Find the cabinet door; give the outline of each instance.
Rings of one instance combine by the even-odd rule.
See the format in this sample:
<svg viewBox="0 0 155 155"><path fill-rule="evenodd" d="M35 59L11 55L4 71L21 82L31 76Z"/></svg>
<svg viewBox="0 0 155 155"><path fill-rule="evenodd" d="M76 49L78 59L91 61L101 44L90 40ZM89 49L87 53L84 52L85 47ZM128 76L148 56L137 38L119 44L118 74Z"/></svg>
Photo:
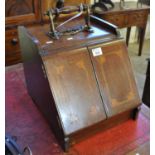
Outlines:
<svg viewBox="0 0 155 155"><path fill-rule="evenodd" d="M39 0L5 0L5 12L6 20L6 24L17 24L31 22L31 23L36 21L39 20L40 14L39 12L41 11Z"/></svg>
<svg viewBox="0 0 155 155"><path fill-rule="evenodd" d="M110 117L117 114L133 108L139 105L140 101L132 69L130 61L128 55L126 46L124 42L122 41L117 41L115 42L114 42L103 44L97 46L89 47L89 49L92 61L98 82L101 94L108 117Z"/></svg>
<svg viewBox="0 0 155 155"><path fill-rule="evenodd" d="M100 95L98 87L96 81L95 74L94 74L90 58L87 48L80 49L68 51L55 54L49 57L49 55L44 61L46 71L49 81L50 85L58 110L60 117L60 119L66 135L70 134L79 130L87 127L106 119L105 111L103 105Z"/></svg>

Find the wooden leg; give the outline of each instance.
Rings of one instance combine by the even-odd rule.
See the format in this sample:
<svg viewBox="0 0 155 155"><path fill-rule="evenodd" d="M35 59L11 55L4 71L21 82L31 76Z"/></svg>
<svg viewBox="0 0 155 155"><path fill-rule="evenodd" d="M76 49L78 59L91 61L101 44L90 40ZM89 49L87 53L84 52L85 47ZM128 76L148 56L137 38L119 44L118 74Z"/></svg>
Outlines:
<svg viewBox="0 0 155 155"><path fill-rule="evenodd" d="M64 140L64 144L63 148L65 152L68 152L70 146L69 145L69 138L67 136Z"/></svg>
<svg viewBox="0 0 155 155"><path fill-rule="evenodd" d="M140 106L138 107L133 110L133 114L132 115L133 120L136 120L140 111L141 107Z"/></svg>
<svg viewBox="0 0 155 155"><path fill-rule="evenodd" d="M140 41L140 39L141 29L138 27L137 28L137 34L138 32L137 40L138 45Z"/></svg>
<svg viewBox="0 0 155 155"><path fill-rule="evenodd" d="M139 39L139 49L138 56L141 56L142 52L143 44L145 35L146 25L144 28L140 28L140 32L139 37L140 41Z"/></svg>
<svg viewBox="0 0 155 155"><path fill-rule="evenodd" d="M128 47L130 37L131 27L128 27L127 29L126 38L126 43Z"/></svg>

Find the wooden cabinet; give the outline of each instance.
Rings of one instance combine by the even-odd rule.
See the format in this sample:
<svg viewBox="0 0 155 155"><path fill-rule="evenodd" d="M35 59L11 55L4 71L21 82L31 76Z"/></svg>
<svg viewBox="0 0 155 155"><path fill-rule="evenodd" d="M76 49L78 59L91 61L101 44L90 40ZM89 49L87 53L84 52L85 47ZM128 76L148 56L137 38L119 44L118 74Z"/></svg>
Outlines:
<svg viewBox="0 0 155 155"><path fill-rule="evenodd" d="M40 0L5 0L5 13L6 19L5 17L6 30L5 49L6 65L10 65L22 62L21 53L19 45L18 35L17 30L17 26L20 25L26 25L30 24L39 23L41 19L41 15L40 8L41 8L40 4Z"/></svg>
<svg viewBox="0 0 155 155"><path fill-rule="evenodd" d="M57 53L51 56L44 59L44 63L45 67L49 80L49 84L52 86L53 94L55 94L55 100L57 103L57 107L59 110L60 117L62 121L62 125L64 128L65 135L68 135L79 130L90 126L96 123L106 119L105 111L100 96L93 69L87 48L82 48L80 49L76 49L68 51L64 51L60 53Z"/></svg>
<svg viewBox="0 0 155 155"><path fill-rule="evenodd" d="M81 32L71 36L61 36L59 40L55 40L48 37L45 32L49 27L49 25L39 26L27 29L23 27L19 27L19 33L20 43L22 51L24 64L24 70L28 91L35 103L48 121L53 130L54 133L63 149L66 150L72 145L85 138L93 134L106 129L131 118L131 116L136 116L141 102L138 94L134 77L127 51L125 43L119 36L114 26L111 25L104 21L93 16L90 16L93 33L85 32ZM83 20L77 19L74 23L78 23L82 24Z"/></svg>

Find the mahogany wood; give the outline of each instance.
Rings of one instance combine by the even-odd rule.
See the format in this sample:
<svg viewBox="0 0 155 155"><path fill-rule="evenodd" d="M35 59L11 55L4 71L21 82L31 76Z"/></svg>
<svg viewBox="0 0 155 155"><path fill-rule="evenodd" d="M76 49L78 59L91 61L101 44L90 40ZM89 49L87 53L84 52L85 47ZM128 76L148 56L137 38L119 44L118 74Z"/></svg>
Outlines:
<svg viewBox="0 0 155 155"><path fill-rule="evenodd" d="M140 101L135 84L134 76L131 67L125 44L117 33L116 27L92 16L91 17L91 23L94 33L83 32L70 36L63 36L58 40L51 39L46 35L49 25L38 26L30 28L19 27L19 34L20 44L22 51L24 65L24 69L28 91L35 103L46 118L51 126L60 144L64 150L68 150L70 146L87 137L98 132L102 129L103 130L107 129L137 115L138 111L136 111L140 105ZM103 53L97 56L92 55L92 49L101 47ZM77 22L82 24L82 19L77 19L73 24Z"/></svg>
<svg viewBox="0 0 155 155"><path fill-rule="evenodd" d="M127 54L127 50L126 46L124 42L116 41L117 42L113 42L105 44L101 44L89 47L89 49L91 53L92 62L96 72L96 76L98 80L101 93L103 100L104 103L107 103L105 107L108 117L110 117L117 114L132 108L136 107L140 102L141 101L136 99L139 98L139 97L137 89L135 85L135 81L134 76L132 72L131 65L129 58ZM102 56L96 57L93 56L92 51L95 48L101 48L103 52Z"/></svg>
<svg viewBox="0 0 155 155"><path fill-rule="evenodd" d="M52 91L55 97L55 101L57 102L57 105L61 119L65 134L66 135L70 134L77 131L82 128L89 126L105 119L106 119L106 115L104 111L105 111L101 100L93 70L91 62L87 48L76 49L59 53L54 54L51 56L44 59L44 63L46 71Z"/></svg>
<svg viewBox="0 0 155 155"><path fill-rule="evenodd" d="M28 91L33 100L34 101L49 123L59 142L61 146L65 149L64 145L65 141L64 135L58 114L58 112L55 105L54 99L52 95L48 79L45 76L45 72L43 62L39 54L37 45L34 41L27 33L26 29L22 28L19 28L19 37L21 40L21 46L23 57L23 61L25 77Z"/></svg>

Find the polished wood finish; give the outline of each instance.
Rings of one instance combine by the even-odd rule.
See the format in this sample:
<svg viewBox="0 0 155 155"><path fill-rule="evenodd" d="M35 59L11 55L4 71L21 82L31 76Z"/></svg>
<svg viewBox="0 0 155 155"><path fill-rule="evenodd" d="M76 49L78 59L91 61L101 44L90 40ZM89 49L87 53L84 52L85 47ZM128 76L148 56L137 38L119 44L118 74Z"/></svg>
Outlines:
<svg viewBox="0 0 155 155"><path fill-rule="evenodd" d="M97 10L95 11L95 15L96 15L114 24L120 28L127 28L127 36L126 41L128 46L129 41L130 33L130 31L132 26L136 26L140 28L141 29L140 38L139 51L138 53L139 57L142 53L142 50L145 33L145 29L146 29L148 15L150 10L149 6L143 4L141 7L141 5L137 5L137 2L125 2L125 8L121 8L120 4L118 3L114 3L115 5L115 7L109 11L103 12L99 10Z"/></svg>
<svg viewBox="0 0 155 155"><path fill-rule="evenodd" d="M68 135L81 129L92 125L96 123L106 119L106 115L104 111L105 111L101 100L93 70L91 62L87 48L79 48L81 49L76 49L59 53L54 54L51 56L44 59L44 63L46 71L52 91L55 97L55 101L59 110L60 117L62 122L62 125L64 129L65 135Z"/></svg>
<svg viewBox="0 0 155 155"><path fill-rule="evenodd" d="M140 102L135 83L125 44L118 34L115 26L111 25L104 21L93 16L90 16L93 31L95 33L83 32L70 36L61 36L59 40L55 40L50 38L46 35L49 25L38 26L27 29L23 27L19 27L19 35L24 63L24 69L28 91L34 101L46 118L54 131L57 138L60 144L64 150L68 150L70 146L85 138L102 130L107 129L128 119L133 118L137 115ZM97 56L92 56L92 49L96 48L101 47L103 53ZM83 23L83 19L79 19L69 24Z"/></svg>
<svg viewBox="0 0 155 155"><path fill-rule="evenodd" d="M44 50L40 52L43 55L50 55L57 52L61 51L65 49L69 50L81 47L85 47L88 43L90 45L96 43L94 42L98 43L112 40L116 39L119 34L116 27L105 21L94 16L92 16L91 15L90 20L93 24L93 26L92 28L94 32L92 33L87 32L83 33L78 33L78 35L74 35L68 36L66 35L62 37L58 40L51 39L46 33L50 31L50 27L49 24L45 24L41 26L42 25L37 25L28 29L31 33L34 36L39 40L39 44ZM69 23L68 27L76 27L82 25L86 24L85 23L84 19L81 17ZM61 30L64 29L62 26ZM101 28L104 27L104 29ZM96 39L97 37L97 41Z"/></svg>
<svg viewBox="0 0 155 155"><path fill-rule="evenodd" d="M103 100L104 103L107 103L105 107L108 117L110 117L117 114L125 111L135 107L140 103L140 100L137 100L139 97L137 89L135 85L135 81L134 76L132 72L131 65L127 52L126 46L124 42L116 42L118 41L110 43L105 44L101 44L96 46L89 47L91 54L92 61L96 72L96 76L98 80L99 86ZM101 48L103 52L102 56L96 57L93 56L92 51L95 48Z"/></svg>

